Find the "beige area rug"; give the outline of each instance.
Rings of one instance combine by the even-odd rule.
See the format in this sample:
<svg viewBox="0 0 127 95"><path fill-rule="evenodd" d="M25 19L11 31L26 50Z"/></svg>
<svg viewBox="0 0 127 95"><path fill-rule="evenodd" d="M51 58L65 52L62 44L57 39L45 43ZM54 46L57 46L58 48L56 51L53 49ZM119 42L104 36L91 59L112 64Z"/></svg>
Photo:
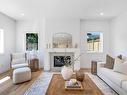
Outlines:
<svg viewBox="0 0 127 95"><path fill-rule="evenodd" d="M43 72L38 78L31 86L25 93L24 95L45 95L49 85L52 78L53 74L61 74L59 72L55 73L57 72ZM91 74L92 73L85 73L88 74L88 75L97 86L104 94L105 95L119 95L111 89L106 83L105 85L105 81L104 83L100 78L96 76Z"/></svg>

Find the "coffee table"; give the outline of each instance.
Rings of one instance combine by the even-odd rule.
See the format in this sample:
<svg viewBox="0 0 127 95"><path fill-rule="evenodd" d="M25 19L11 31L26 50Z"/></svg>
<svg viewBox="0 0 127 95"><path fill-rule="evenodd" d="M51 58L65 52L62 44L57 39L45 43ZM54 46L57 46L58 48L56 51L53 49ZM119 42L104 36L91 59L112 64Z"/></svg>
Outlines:
<svg viewBox="0 0 127 95"><path fill-rule="evenodd" d="M88 75L85 75L85 78L83 82L82 83L84 90L80 91L71 90L67 91L69 90L65 90L65 82L61 75L62 74L54 74L47 90L46 95L104 95L101 91L89 77ZM72 78L75 78L75 75L73 75Z"/></svg>

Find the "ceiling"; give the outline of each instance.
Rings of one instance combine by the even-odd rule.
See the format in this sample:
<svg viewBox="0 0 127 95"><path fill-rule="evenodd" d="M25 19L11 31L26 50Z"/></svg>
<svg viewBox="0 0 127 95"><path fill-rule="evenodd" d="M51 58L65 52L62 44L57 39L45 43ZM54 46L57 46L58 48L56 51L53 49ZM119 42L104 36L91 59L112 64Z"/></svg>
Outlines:
<svg viewBox="0 0 127 95"><path fill-rule="evenodd" d="M109 19L119 15L124 12L127 11L127 0L0 0L0 12L1 12L17 20L24 20L33 19L50 18L72 18L89 19L95 19L100 18L104 19L108 18ZM100 15L100 14L102 11L104 15Z"/></svg>

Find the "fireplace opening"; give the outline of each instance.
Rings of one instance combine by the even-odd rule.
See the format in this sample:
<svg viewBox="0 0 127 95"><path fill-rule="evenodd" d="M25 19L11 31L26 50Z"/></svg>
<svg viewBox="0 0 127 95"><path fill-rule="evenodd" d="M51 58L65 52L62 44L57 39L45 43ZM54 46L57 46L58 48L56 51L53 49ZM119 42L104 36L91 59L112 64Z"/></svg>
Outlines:
<svg viewBox="0 0 127 95"><path fill-rule="evenodd" d="M71 64L71 56L54 56L54 67L61 67L65 65L67 63Z"/></svg>

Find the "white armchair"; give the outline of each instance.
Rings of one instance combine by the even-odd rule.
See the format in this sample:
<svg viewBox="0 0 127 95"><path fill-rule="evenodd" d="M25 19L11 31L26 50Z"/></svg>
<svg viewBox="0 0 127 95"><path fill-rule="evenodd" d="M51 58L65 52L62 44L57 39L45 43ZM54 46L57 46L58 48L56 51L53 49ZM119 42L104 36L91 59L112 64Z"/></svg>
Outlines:
<svg viewBox="0 0 127 95"><path fill-rule="evenodd" d="M19 68L24 67L28 67L29 65L28 61L27 60L27 54L25 53L12 53L11 56L10 69L11 67L11 78L12 76L13 70Z"/></svg>

